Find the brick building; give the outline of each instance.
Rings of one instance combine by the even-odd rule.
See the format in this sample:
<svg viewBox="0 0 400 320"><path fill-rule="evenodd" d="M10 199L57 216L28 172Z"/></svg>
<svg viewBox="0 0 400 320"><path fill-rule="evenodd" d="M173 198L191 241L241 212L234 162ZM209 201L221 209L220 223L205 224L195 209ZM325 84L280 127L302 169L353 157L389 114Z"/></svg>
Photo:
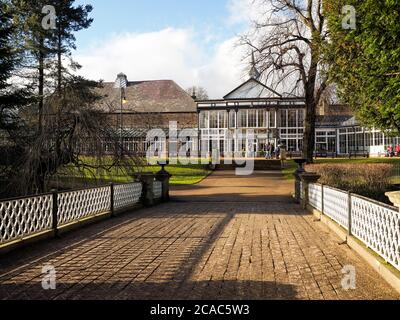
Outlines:
<svg viewBox="0 0 400 320"><path fill-rule="evenodd" d="M155 153L168 152L168 142L169 138L168 128L171 121L177 122L180 139L179 148L187 152L200 151L204 154L215 152L223 154L240 154L244 156L264 156L266 143L283 146L294 156L302 153L305 112L305 102L303 98L283 97L278 93L264 85L260 80L260 74L253 64L247 81L219 100L196 101L172 80L140 81L130 82L125 74L119 74L115 83L104 83L103 88L99 89L99 94L103 97L97 106L105 113L112 125L116 128L124 142L124 150L144 153L149 149ZM322 155L343 156L354 155L377 156L384 155L389 145L398 145L400 141L399 137L392 137L378 130L363 128L354 116L350 108L344 105L332 105L324 102L318 107L316 129L316 153ZM151 129L160 129L161 134L154 133L148 134ZM255 135L248 138L250 132Z"/></svg>

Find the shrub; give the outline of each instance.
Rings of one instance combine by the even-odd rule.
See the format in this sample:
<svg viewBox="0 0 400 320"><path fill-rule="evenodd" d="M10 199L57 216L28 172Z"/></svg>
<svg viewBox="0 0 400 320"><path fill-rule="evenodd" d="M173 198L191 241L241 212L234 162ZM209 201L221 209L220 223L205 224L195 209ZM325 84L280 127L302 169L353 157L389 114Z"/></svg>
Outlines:
<svg viewBox="0 0 400 320"><path fill-rule="evenodd" d="M307 171L312 172L316 172L322 176L319 182L330 186L355 193L367 197L382 201L387 201L384 193L391 189L391 182L394 166L390 164L365 164L361 165L353 164L316 164L306 166Z"/></svg>

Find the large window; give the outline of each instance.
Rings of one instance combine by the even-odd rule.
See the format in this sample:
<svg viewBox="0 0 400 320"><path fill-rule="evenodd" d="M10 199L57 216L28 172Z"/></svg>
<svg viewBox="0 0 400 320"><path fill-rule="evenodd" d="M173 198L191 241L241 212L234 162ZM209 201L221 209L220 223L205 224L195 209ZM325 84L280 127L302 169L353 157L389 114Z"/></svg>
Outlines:
<svg viewBox="0 0 400 320"><path fill-rule="evenodd" d="M258 110L258 127L261 128L267 128L267 112L264 110Z"/></svg>
<svg viewBox="0 0 400 320"><path fill-rule="evenodd" d="M270 111L268 112L269 118L269 128L276 128L276 111Z"/></svg>
<svg viewBox="0 0 400 320"><path fill-rule="evenodd" d="M202 111L204 112L200 112L200 128L208 128L208 118L209 112L207 111Z"/></svg>
<svg viewBox="0 0 400 320"><path fill-rule="evenodd" d="M293 128L297 128L298 126L297 116L298 116L297 110L289 110L288 112L287 119L288 123L287 127Z"/></svg>
<svg viewBox="0 0 400 320"><path fill-rule="evenodd" d="M247 110L240 110L238 113L238 124L239 128L247 128Z"/></svg>
<svg viewBox="0 0 400 320"><path fill-rule="evenodd" d="M232 128L236 128L236 112L233 110L231 110L229 114L229 127Z"/></svg>
<svg viewBox="0 0 400 320"><path fill-rule="evenodd" d="M218 120L219 128L226 129L228 126L228 115L227 111L219 111L218 116Z"/></svg>
<svg viewBox="0 0 400 320"><path fill-rule="evenodd" d="M281 142L286 146L288 151L293 152L298 152L302 150L303 145L302 141L304 132L304 109L282 109L279 111L280 119L280 134Z"/></svg>
<svg viewBox="0 0 400 320"><path fill-rule="evenodd" d="M210 114L209 128L218 128L218 112L215 111L211 111Z"/></svg>
<svg viewBox="0 0 400 320"><path fill-rule="evenodd" d="M256 128L257 126L257 110L248 110L248 127L251 128Z"/></svg>
<svg viewBox="0 0 400 320"><path fill-rule="evenodd" d="M384 145L383 137L383 133L379 132L375 132L374 143L375 146L379 146Z"/></svg>
<svg viewBox="0 0 400 320"><path fill-rule="evenodd" d="M288 127L287 122L287 111L289 110L280 110L280 127L285 128L287 128Z"/></svg>

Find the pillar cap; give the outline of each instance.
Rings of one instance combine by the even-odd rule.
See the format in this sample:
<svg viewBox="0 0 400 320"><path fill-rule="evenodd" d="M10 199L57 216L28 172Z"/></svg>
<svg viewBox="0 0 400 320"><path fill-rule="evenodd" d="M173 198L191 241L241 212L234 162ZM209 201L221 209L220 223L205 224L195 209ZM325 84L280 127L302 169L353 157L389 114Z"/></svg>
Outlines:
<svg viewBox="0 0 400 320"><path fill-rule="evenodd" d="M322 176L317 173L311 172L304 172L306 173L302 173L299 175L302 182L309 183L316 183L321 177Z"/></svg>

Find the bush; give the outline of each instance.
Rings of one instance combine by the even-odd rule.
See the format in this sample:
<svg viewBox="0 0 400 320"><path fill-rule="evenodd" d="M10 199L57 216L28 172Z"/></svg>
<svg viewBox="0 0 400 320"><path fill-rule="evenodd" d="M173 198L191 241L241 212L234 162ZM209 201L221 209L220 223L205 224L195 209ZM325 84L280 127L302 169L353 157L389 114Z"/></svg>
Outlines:
<svg viewBox="0 0 400 320"><path fill-rule="evenodd" d="M305 166L308 172L316 172L322 176L319 182L327 185L354 193L381 201L388 202L384 194L391 189L391 180L393 173L394 166L390 164L365 164L361 165L353 164L317 164Z"/></svg>

